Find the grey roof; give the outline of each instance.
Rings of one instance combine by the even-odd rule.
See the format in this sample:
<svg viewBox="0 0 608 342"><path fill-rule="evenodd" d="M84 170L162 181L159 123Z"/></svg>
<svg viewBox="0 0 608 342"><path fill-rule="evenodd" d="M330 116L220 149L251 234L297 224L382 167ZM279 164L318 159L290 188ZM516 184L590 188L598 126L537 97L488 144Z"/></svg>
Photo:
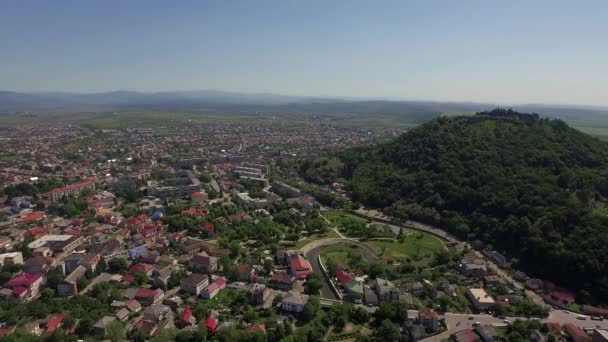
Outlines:
<svg viewBox="0 0 608 342"><path fill-rule="evenodd" d="M64 281L71 284L75 284L78 280L84 276L87 270L84 266L80 265L64 279Z"/></svg>
<svg viewBox="0 0 608 342"><path fill-rule="evenodd" d="M98 320L94 326L96 328L105 329L106 326L117 318L114 317L112 316L105 316Z"/></svg>

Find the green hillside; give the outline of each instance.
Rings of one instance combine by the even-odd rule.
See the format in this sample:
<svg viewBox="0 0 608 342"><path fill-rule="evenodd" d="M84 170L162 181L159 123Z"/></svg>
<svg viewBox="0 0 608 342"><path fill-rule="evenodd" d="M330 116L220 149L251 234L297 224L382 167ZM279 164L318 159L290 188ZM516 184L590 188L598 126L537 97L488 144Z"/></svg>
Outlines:
<svg viewBox="0 0 608 342"><path fill-rule="evenodd" d="M440 117L416 128L391 142L369 148L352 149L333 156L305 162L300 170L303 176L313 182L326 183L341 178L346 179L353 199L369 206L384 208L394 216L414 219L437 225L467 240L480 239L519 261L518 266L531 274L577 290L585 300L608 302L608 220L604 203L608 194L608 144L574 129L559 120L541 119L537 116L502 110L496 110L467 117Z"/></svg>

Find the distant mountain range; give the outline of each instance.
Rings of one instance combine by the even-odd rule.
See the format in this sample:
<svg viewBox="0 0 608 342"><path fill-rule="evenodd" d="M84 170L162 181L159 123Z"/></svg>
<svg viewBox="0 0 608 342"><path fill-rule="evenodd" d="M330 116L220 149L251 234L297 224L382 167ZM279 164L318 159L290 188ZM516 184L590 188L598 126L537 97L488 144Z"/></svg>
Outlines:
<svg viewBox="0 0 608 342"><path fill-rule="evenodd" d="M422 122L442 114L467 114L494 108L496 104L420 101L373 100L368 99L291 96L266 93L244 93L209 90L197 91L150 92L120 91L93 93L48 92L44 93L24 93L9 91L0 91L0 112L31 111L41 112L63 110L69 111L92 110L116 110L199 111L219 111L334 114L404 116L411 117L413 122ZM534 112L571 121L582 118L604 120L608 117L608 108L576 106L527 105L516 105L512 108L522 111Z"/></svg>

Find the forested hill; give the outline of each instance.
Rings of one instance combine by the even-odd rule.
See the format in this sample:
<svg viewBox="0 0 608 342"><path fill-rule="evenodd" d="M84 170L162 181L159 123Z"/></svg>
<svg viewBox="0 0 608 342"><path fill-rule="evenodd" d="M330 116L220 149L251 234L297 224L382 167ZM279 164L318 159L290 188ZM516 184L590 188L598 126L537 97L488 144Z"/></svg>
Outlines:
<svg viewBox="0 0 608 342"><path fill-rule="evenodd" d="M518 266L531 274L577 290L588 301L608 302L608 219L606 205L608 194L608 144L586 135L557 120L542 119L537 116L502 110L496 110L467 117L440 117L414 129L391 142L376 146L345 151L334 157L321 157L303 164L301 174L309 180L325 184L340 178L345 179L354 199L369 206L384 208L394 216L407 217L437 225L467 240L480 239L519 261Z"/></svg>

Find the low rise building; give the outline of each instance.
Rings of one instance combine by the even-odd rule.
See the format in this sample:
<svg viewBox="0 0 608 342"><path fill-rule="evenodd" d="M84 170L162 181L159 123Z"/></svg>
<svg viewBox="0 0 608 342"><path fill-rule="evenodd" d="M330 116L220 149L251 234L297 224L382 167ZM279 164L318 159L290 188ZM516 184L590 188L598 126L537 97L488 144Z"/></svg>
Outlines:
<svg viewBox="0 0 608 342"><path fill-rule="evenodd" d="M193 295L198 296L203 290L205 288L209 285L209 281L208 276L196 273L194 273L189 276L183 279L180 284L180 289L185 292Z"/></svg>
<svg viewBox="0 0 608 342"><path fill-rule="evenodd" d="M496 301L488 294L487 294L485 290L481 288L469 288L467 291L467 296L475 308L480 311L488 310L494 307Z"/></svg>

